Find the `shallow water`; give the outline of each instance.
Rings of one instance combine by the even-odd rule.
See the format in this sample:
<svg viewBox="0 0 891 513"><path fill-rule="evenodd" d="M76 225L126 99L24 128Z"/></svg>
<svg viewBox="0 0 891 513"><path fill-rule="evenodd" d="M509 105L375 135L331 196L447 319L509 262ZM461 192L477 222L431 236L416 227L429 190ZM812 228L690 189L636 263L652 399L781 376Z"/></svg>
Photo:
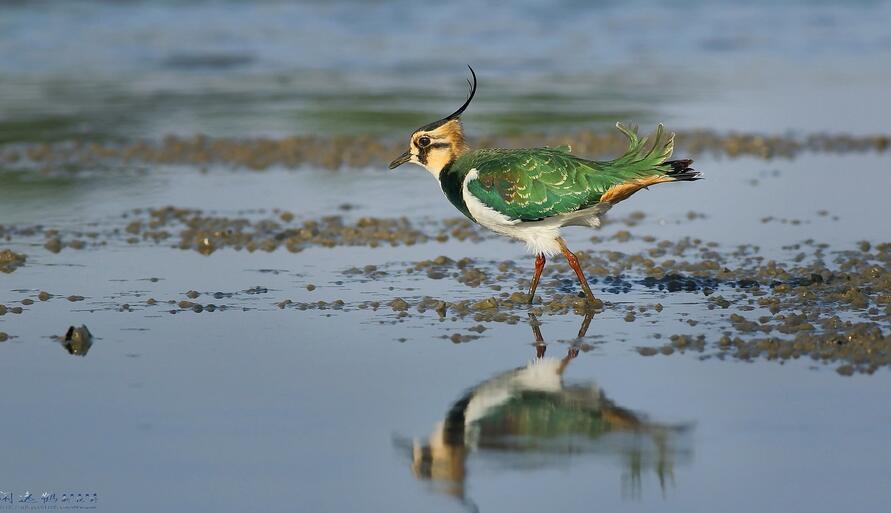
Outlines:
<svg viewBox="0 0 891 513"><path fill-rule="evenodd" d="M493 445L469 446L450 465L460 465L460 476L425 471L413 462L452 407L471 388L535 359L535 338L521 310L518 323L478 322L473 316L441 320L431 311L401 317L385 305L376 311L356 308L363 302L427 296L480 301L493 291L401 272L406 265L439 255L497 260L515 259L522 276L533 264L520 245L502 241L426 243L413 246L309 248L299 253L220 249L209 256L175 248L173 242L127 244L123 228L134 216L131 209L167 203L216 211L220 215L261 219L274 207L300 213L294 223L332 213L331 204L345 197L355 202L343 217L417 215L435 219L453 216L424 171L242 171L172 167L105 177L87 174L64 178L24 176L4 191L3 216L16 225L46 224L70 241L75 230L96 230L107 244L52 253L43 248L43 236L17 237L5 246L29 255L26 265L3 277L4 304L34 299L21 314L0 315L0 328L12 337L2 345L2 377L8 391L2 438L13 441L2 474L4 490L82 490L97 493L108 510L293 508L330 511L422 509L436 511L562 508L573 512L596 504L610 510L808 509L834 511L855 495L864 509L882 508L880 488L889 471L882 427L891 415L881 395L890 378L886 368L870 376L840 377L831 366L805 359L788 363L699 360L702 353L644 358L635 349L660 343L653 336L686 333L719 336L728 310L708 311L708 299L699 292L666 292L638 285L614 295L602 281L594 289L609 305L592 320L586 338L575 340L582 316L549 314L540 319L549 358L562 358L573 344L583 349L565 370L565 386L595 390L615 405L666 432L613 429L569 436L557 423L555 438L497 438ZM808 185L832 176L836 157L804 156L792 161L702 160L708 180L639 193L623 210L641 209L647 215L634 227L615 221L598 232L607 242L590 244L587 230L569 231L571 247L596 251L630 251L642 241L610 242L610 235L625 230L671 240L693 235L729 248L758 239L762 255L783 259L797 253L782 246L811 238L845 249L862 239L882 240L881 188L860 189L862 204L832 203L836 193ZM85 323L96 337L85 356L71 356L54 336ZM843 156L866 176L882 180L882 157ZM664 304L663 312L626 323L625 306ZM275 305L283 301L327 301L331 307L304 311ZM350 267L375 265L390 275L377 279L345 273ZM788 202L778 192L797 187L812 201ZM224 308L197 313L175 304L182 300ZM457 345L450 338L454 335L480 337ZM55 296L43 303L36 295L42 289ZM693 317L704 323L692 329L684 323ZM831 215L817 215L816 205L827 206ZM759 196L760 210L751 209L751 196ZM690 208L707 216L689 220ZM38 200L24 192L44 189Z"/></svg>
<svg viewBox="0 0 891 513"><path fill-rule="evenodd" d="M316 317L236 312L216 316L174 316L153 320L149 331L131 331L131 318L114 314L92 314L86 320L104 331L86 358L73 358L49 341L37 339L4 350L4 378L27 384L25 393L11 394L3 430L13 468L3 473L7 488L97 490L106 508L132 510L281 508L330 511L414 509L460 511L461 501L436 490L450 483L418 482L412 475L410 453L398 440L428 436L465 389L500 372L525 364L534 354L527 326L499 326L485 340L459 346L427 337L400 344L392 339L392 329L359 322L336 322ZM829 512L858 497L858 506L875 511L883 508L882 475L887 475L887 459L880 446L888 416L882 404L888 374L847 380L797 364L791 366L706 363L687 358L645 359L608 341L596 351L579 356L566 371L568 381L595 382L611 400L662 423L692 423L691 434L667 448L665 488L660 487L652 449L647 448L634 486L633 450L601 441L560 454L483 450L468 455L464 498L484 511L513 508L527 512L557 504L568 510L586 510L593 504L612 510L707 510L717 503L729 511L800 507ZM576 326L568 319L543 326L552 352L563 355L559 337L573 337ZM29 380L35 373L52 379ZM740 496L740 488L759 491Z"/></svg>
<svg viewBox="0 0 891 513"><path fill-rule="evenodd" d="M573 303L578 287L565 264L553 258L532 308L512 302L509 294L525 290L533 263L520 244L493 238L462 223L425 171L407 166L388 173L384 161L361 169L272 166L258 173L223 162L165 165L147 162L6 163L0 166L0 249L27 255L24 264L0 276L0 432L5 456L0 468L0 510L26 493L89 494L80 505L103 511L506 511L794 511L883 510L890 469L887 344L825 322L832 317L891 332L887 217L888 151L803 152L789 158L692 154L705 181L652 187L612 210L601 230L568 229L567 242L582 255L594 292L606 305L587 320ZM397 3L97 2L20 3L1 7L0 142L157 140L167 134L230 136L240 140L270 135L363 133L394 139L451 108L463 93L463 65L471 61L481 76L480 96L464 121L477 135L606 128L619 118L686 129L808 135L824 132L858 135L887 132L888 3L690 3L672 9L635 2L541 6L534 2L484 11L470 3L425 5ZM757 352L757 339L770 335L789 343ZM65 341L66 330L83 324L93 337ZM792 350L790 339L839 338ZM846 347L874 350L865 361ZM841 294L847 279L863 294ZM439 52L444 40L460 43L451 52ZM322 230L292 245L302 230Z"/></svg>

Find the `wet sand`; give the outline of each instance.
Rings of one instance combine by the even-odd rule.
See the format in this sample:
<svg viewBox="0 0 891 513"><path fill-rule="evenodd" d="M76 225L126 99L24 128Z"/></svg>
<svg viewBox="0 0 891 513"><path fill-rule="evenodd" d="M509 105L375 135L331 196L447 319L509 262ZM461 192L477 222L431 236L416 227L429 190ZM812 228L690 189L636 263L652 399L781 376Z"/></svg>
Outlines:
<svg viewBox="0 0 891 513"><path fill-rule="evenodd" d="M293 199L274 198L271 204L249 194L244 210L218 209L240 202L223 191L233 178L244 176L252 188L305 182L300 176L318 171L248 173L237 169L209 174L191 165L156 168L157 194L175 187L181 195L203 188L196 206L124 209L124 203L105 202L95 218L55 224L41 221L39 209L32 213L33 222L0 225L0 236L10 248L2 253L3 270L16 278L1 312L5 318L42 316L41 303L65 302L77 311L105 310L146 316L262 310L348 316L361 311L373 312L379 323L450 327L443 337L458 343L485 338L490 323L524 324L529 316L592 316L620 318L634 336L622 335L641 356L693 354L697 359L788 360L805 358L836 369L840 375L875 372L891 364L891 245L876 236L884 232L878 217L830 203L816 204L803 215L789 215L809 200L804 195L776 210L704 212L672 204L672 198L735 196L794 189L803 181L819 181L833 176L833 169L813 167L825 152L879 152L865 161L883 161L877 138L838 137L857 144L801 145L783 155L793 167L768 159L775 151L753 152L737 175L713 157L700 158L696 166L706 171L706 192L691 186L668 186L639 194L609 214L601 231L568 230L600 304L588 305L581 299L568 266L558 258L547 265L539 294L527 304L531 262L519 245L502 240L449 211L444 201L431 211L400 207L398 189L387 192L386 181L405 182L406 174L342 170L342 191L303 190ZM245 269L255 269L262 285L232 287L215 278L211 288L166 276L149 255L185 262L235 260ZM135 256L150 273L119 272L114 282L85 283L66 272L54 282L52 270L70 268L115 269ZM730 214L739 229L773 234L756 244L730 236L719 225ZM825 235L853 225L862 227L867 239L823 241ZM429 192L436 199L435 185L417 171L405 185ZM148 290L138 293L116 290L118 281L146 283ZM10 321L3 327L11 340L25 340L30 336ZM370 204L359 193L368 182L380 186ZM373 216L382 199L398 217ZM175 161L191 161L194 148L173 153ZM317 202L321 216L313 217L301 198ZM320 257L332 264L322 273L311 270ZM879 168L859 171L882 181ZM725 151L731 139L713 139ZM171 286L152 290L155 283L172 281ZM665 218L661 206L668 206L673 218ZM286 265L269 265L270 256ZM197 257L176 256L183 251Z"/></svg>
<svg viewBox="0 0 891 513"><path fill-rule="evenodd" d="M123 164L138 165L158 165L181 164L195 166L220 164L255 170L283 167L289 168L306 167L329 169L353 168L378 165L403 151L404 142L391 137L354 136L332 137L304 136L256 139L214 138L201 135L190 137L169 135L158 141L147 140L132 142L74 142L0 145L0 163L10 167L47 169L114 166ZM862 135L838 133L816 133L799 136L753 133L724 133L708 130L694 130L677 132L678 151L699 155L706 154L731 157L750 156L767 159L793 157L803 152L839 154L867 152L883 153L888 150L890 140L888 134ZM469 141L473 147L526 147L571 145L576 154L599 158L619 154L626 149L627 139L617 131L594 131L586 130L564 133L525 133L521 135L476 138Z"/></svg>

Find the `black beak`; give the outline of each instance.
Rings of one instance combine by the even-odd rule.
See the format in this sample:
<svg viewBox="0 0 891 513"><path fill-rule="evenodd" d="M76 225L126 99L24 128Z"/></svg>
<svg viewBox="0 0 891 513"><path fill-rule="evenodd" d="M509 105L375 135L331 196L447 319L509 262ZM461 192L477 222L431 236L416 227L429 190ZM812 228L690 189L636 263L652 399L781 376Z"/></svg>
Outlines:
<svg viewBox="0 0 891 513"><path fill-rule="evenodd" d="M399 166L405 163L410 161L411 155L410 151L406 151L401 155L389 164L389 169L394 169Z"/></svg>

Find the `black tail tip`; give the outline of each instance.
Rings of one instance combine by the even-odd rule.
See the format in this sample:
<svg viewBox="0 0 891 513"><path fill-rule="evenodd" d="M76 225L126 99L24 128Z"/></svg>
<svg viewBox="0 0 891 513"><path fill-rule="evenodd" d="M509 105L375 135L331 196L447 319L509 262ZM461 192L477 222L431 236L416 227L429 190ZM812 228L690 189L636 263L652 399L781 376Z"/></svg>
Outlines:
<svg viewBox="0 0 891 513"><path fill-rule="evenodd" d="M667 161L663 164L672 167L666 174L676 180L697 180L702 178L701 174L690 167L694 161L691 159L682 159L678 160Z"/></svg>
<svg viewBox="0 0 891 513"><path fill-rule="evenodd" d="M693 159L683 159L679 160L665 161L665 165L670 165L672 169L667 173L670 175L676 173L680 173L692 170L690 167L693 162Z"/></svg>

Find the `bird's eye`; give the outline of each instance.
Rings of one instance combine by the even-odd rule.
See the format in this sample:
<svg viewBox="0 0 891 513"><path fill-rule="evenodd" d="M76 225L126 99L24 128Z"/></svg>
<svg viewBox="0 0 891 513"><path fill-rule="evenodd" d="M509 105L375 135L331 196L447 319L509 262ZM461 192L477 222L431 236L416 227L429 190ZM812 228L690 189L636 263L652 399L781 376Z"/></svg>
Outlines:
<svg viewBox="0 0 891 513"><path fill-rule="evenodd" d="M431 142L431 139L427 136L423 136L418 139L417 144L420 147L424 147L428 146Z"/></svg>

